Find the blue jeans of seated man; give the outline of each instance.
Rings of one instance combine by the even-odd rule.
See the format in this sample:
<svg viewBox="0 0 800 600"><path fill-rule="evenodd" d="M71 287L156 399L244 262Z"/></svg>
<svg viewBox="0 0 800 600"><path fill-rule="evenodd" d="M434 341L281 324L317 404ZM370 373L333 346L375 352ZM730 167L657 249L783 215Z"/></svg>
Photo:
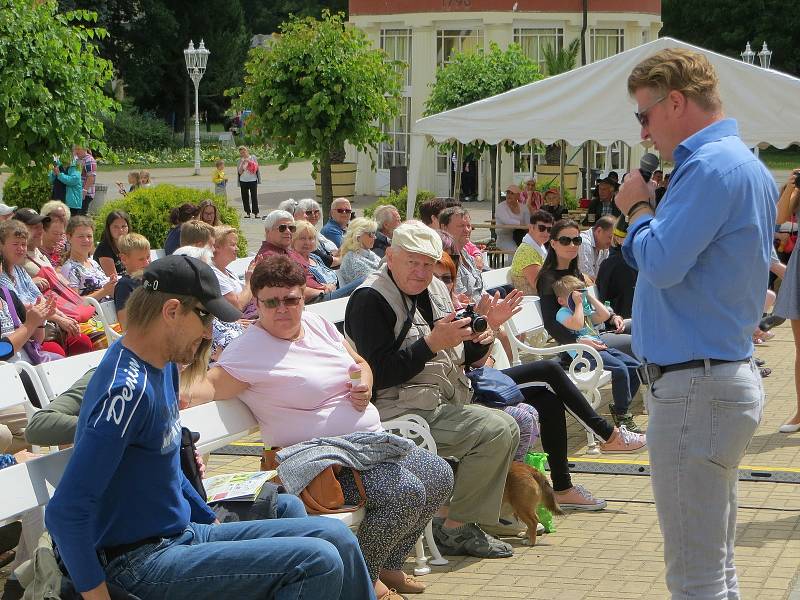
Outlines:
<svg viewBox="0 0 800 600"><path fill-rule="evenodd" d="M348 284L330 292L325 293L321 301L332 300L349 296L352 292L362 284L365 278L361 277Z"/></svg>
<svg viewBox="0 0 800 600"><path fill-rule="evenodd" d="M762 417L764 396L760 374L754 362L720 364L666 373L652 385L648 400L649 415L647 437L652 474L651 479L659 522L663 536L667 586L673 600L736 600L740 598L734 563L734 541L736 525L738 467L748 444Z"/></svg>
<svg viewBox="0 0 800 600"><path fill-rule="evenodd" d="M237 522L212 525L190 523L183 533L155 544L147 544L115 559L104 566L108 579L144 600L193 600L197 598L235 598L239 600L293 600L306 599L375 600L374 588L355 537L346 526L337 520L321 517L306 517Z"/></svg>
<svg viewBox="0 0 800 600"><path fill-rule="evenodd" d="M300 498L291 494L283 493L279 493L277 497L276 514L276 519L287 518L300 518L308 516L304 504Z"/></svg>
<svg viewBox="0 0 800 600"><path fill-rule="evenodd" d="M627 413L631 403L639 388L641 382L637 370L640 365L638 360L618 350L610 347L599 352L604 364L604 369L611 372L613 404L613 412L619 415Z"/></svg>

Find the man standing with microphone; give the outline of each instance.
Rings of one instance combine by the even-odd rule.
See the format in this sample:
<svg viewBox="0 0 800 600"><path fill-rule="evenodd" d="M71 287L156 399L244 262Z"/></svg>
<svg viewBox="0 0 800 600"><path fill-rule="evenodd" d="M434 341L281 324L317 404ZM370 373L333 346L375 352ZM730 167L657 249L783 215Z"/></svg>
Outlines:
<svg viewBox="0 0 800 600"><path fill-rule="evenodd" d="M736 520L738 466L762 416L764 396L759 373L752 359L752 334L761 314L767 280L778 190L769 172L739 138L736 120L724 118L715 71L704 55L683 49L666 49L639 63L628 78L628 91L637 103L642 138L651 140L663 158L675 161L670 186L655 214L649 201L650 190L640 172L631 173L616 198L617 205L628 218L630 228L622 250L627 262L639 272L633 308L633 349L643 364L641 376L650 389L648 439L654 496L664 543L667 585L673 600L732 600L740 598L733 557Z"/></svg>

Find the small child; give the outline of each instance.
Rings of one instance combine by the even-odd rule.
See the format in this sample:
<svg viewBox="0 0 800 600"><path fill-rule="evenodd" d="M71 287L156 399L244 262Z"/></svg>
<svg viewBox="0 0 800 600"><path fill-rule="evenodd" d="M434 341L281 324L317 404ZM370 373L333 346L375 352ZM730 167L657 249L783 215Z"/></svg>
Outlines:
<svg viewBox="0 0 800 600"><path fill-rule="evenodd" d="M587 345L598 351L603 361L604 367L612 373L612 385L613 405L611 409L612 418L615 424L635 433L642 433L635 423L629 410L630 405L640 386L640 381L637 370L640 364L636 359L616 349L608 347L601 339L595 326L608 320L611 315L606 307L596 298L590 295L585 289L585 283L576 277L567 275L553 283L553 290L561 307L556 315L556 320L577 335L577 342Z"/></svg>
<svg viewBox="0 0 800 600"><path fill-rule="evenodd" d="M125 269L124 273L117 283L114 292L114 302L117 313L117 319L124 332L126 328L126 312L125 305L129 296L141 285L141 272L150 264L150 244L146 237L136 233L129 233L118 238L117 245L120 259Z"/></svg>
<svg viewBox="0 0 800 600"><path fill-rule="evenodd" d="M215 168L212 173L212 181L215 186L215 194L218 195L226 196L226 186L228 181L228 177L225 173L225 161L220 159L215 162Z"/></svg>
<svg viewBox="0 0 800 600"><path fill-rule="evenodd" d="M145 170L141 170L139 173L139 181L140 187L151 187L152 184L149 171Z"/></svg>

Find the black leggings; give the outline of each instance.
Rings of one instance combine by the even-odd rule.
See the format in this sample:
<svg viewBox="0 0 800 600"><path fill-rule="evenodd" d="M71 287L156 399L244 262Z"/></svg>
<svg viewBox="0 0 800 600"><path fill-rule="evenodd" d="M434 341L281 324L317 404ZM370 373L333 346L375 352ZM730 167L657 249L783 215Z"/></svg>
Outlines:
<svg viewBox="0 0 800 600"><path fill-rule="evenodd" d="M257 217L259 214L259 208L257 194L258 181L252 181L248 182L240 182L240 190L243 208L244 212L248 215L252 212Z"/></svg>
<svg viewBox="0 0 800 600"><path fill-rule="evenodd" d="M553 487L557 491L563 491L572 487L567 458L567 432L565 410L566 408L601 438L607 441L613 433L613 425L597 414L560 365L551 360L541 360L502 370L505 374L512 378L518 385L527 383L540 382L548 384L553 392L542 386L525 387L521 389L526 402L535 408L539 414L541 439L543 448L547 453Z"/></svg>

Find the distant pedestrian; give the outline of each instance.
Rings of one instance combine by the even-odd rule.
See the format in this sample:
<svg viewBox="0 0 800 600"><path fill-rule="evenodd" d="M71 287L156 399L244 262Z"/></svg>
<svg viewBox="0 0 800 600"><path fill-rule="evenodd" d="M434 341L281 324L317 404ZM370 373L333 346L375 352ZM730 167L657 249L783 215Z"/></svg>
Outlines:
<svg viewBox="0 0 800 600"><path fill-rule="evenodd" d="M80 207L73 210L74 215L86 215L95 195L96 171L97 168L96 161L84 146L75 145L73 148L73 153L76 159L77 168L80 170L82 187L82 202Z"/></svg>
<svg viewBox="0 0 800 600"><path fill-rule="evenodd" d="M225 172L225 161L221 159L215 162L215 167L213 171L211 180L215 187L214 190L216 195L226 196L226 189L228 178Z"/></svg>

